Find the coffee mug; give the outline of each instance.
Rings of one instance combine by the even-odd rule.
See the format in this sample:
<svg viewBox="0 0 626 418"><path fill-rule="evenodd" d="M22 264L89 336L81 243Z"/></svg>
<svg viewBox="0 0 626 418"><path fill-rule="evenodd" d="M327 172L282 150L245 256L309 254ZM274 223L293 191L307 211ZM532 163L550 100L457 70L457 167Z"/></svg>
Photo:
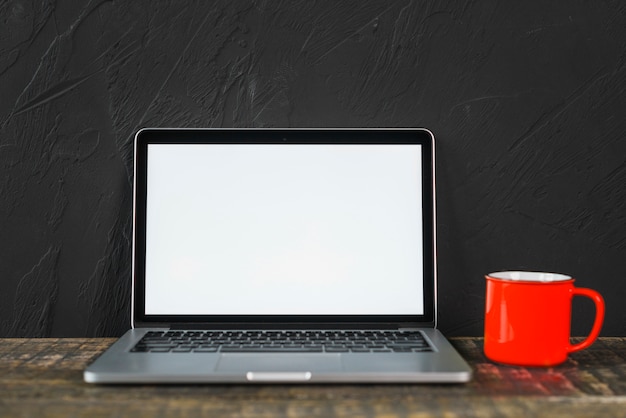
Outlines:
<svg viewBox="0 0 626 418"><path fill-rule="evenodd" d="M550 366L560 364L567 359L568 354L589 347L598 336L603 323L605 307L602 296L594 290L575 287L573 278L564 274L518 271L505 271L486 275L486 292L484 350L486 356L491 360L499 363L528 366ZM571 305L574 296L586 296L594 301L596 309L595 320L589 336L581 343L570 344Z"/></svg>

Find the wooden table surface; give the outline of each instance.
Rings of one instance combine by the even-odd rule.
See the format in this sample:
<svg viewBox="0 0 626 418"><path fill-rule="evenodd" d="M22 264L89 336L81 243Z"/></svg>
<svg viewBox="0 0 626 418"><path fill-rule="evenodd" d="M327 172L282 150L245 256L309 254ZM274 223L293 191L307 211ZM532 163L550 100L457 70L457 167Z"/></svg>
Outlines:
<svg viewBox="0 0 626 418"><path fill-rule="evenodd" d="M538 416L561 417L581 416L598 417L626 417L626 338L602 338L589 349L571 355L566 363L552 368L526 368L497 365L487 361L482 352L482 338L458 338L450 340L474 368L474 379L468 384L438 385L394 384L386 385L179 385L98 386L82 382L82 371L88 363L113 343L114 339L0 339L0 416L22 417L55 416L97 417L114 416L169 416L184 417L207 416L268 417L283 416L306 417L312 416L411 417L442 416L448 417L485 416L521 417Z"/></svg>

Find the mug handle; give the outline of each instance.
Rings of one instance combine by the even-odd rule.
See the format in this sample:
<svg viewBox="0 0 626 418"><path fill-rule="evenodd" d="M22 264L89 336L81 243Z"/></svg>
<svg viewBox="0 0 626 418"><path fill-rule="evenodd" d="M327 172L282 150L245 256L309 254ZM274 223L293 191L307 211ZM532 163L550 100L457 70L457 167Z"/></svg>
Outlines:
<svg viewBox="0 0 626 418"><path fill-rule="evenodd" d="M596 315L592 329L588 337L583 341L574 345L568 344L567 351L570 353L584 349L592 345L598 336L600 332L603 322L605 311L605 305L602 296L596 291L591 289L574 287L571 292L573 296L579 295L587 297L593 300L596 308Z"/></svg>

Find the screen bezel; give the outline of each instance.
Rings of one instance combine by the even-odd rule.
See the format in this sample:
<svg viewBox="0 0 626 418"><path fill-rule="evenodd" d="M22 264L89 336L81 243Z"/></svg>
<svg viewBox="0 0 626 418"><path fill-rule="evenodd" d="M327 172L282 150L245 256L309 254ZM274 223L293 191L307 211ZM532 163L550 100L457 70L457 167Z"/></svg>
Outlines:
<svg viewBox="0 0 626 418"><path fill-rule="evenodd" d="M378 327L391 326L434 326L436 310L435 297L436 281L435 256L434 177L433 156L434 138L430 131L418 128L412 129L163 129L141 129L135 137L134 217L133 222L133 276L132 327L156 327L183 324L186 328L196 326L222 328L252 328L327 327L331 324L337 327L345 327L353 325ZM145 304L146 205L148 150L148 144L187 144L417 144L422 146L422 175L424 188L422 192L423 212L423 230L424 274L423 282L424 314L420 315L145 315Z"/></svg>

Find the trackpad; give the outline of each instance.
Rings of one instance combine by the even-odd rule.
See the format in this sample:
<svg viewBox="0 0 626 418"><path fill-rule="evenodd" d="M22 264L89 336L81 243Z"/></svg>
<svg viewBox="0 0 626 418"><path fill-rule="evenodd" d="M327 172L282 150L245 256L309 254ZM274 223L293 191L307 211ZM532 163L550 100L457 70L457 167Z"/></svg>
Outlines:
<svg viewBox="0 0 626 418"><path fill-rule="evenodd" d="M224 372L320 372L337 371L341 370L340 354L300 354L256 353L252 354L244 353L229 353L227 354L222 354L215 371Z"/></svg>

